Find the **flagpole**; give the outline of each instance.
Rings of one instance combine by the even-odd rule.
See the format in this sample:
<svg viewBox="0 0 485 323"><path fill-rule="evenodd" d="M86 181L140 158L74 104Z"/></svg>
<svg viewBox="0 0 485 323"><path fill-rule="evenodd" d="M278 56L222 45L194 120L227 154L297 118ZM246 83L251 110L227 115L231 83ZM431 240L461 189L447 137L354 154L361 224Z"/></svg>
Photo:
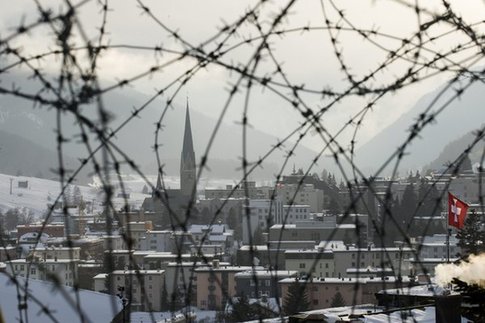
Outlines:
<svg viewBox="0 0 485 323"><path fill-rule="evenodd" d="M451 229L449 229L449 221L447 217L446 221L447 225L446 245L447 243L447 263L450 263L450 237Z"/></svg>

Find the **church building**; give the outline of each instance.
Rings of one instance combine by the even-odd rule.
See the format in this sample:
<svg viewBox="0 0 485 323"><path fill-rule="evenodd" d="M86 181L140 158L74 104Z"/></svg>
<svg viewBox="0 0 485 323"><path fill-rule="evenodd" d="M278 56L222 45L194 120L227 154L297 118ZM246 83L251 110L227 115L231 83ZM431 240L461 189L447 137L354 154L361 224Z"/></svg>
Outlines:
<svg viewBox="0 0 485 323"><path fill-rule="evenodd" d="M180 164L180 189L167 189L163 187L160 173L158 176L156 186L152 193L151 197L145 199L142 205L143 212L152 219L154 225L162 229L175 229L187 225L190 218L196 216L197 211L194 206L197 198L196 181L196 167L195 154L193 144L189 108L188 102L186 108L185 124L183 142Z"/></svg>

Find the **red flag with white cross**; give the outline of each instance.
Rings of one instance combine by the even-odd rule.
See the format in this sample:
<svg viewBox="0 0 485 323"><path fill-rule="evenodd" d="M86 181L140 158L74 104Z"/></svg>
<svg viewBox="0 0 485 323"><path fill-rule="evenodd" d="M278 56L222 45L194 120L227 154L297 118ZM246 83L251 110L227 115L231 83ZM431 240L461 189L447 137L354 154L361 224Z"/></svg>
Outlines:
<svg viewBox="0 0 485 323"><path fill-rule="evenodd" d="M449 193L448 204L448 224L457 228L461 230L464 226L465 219L469 205L467 204L456 197L453 194Z"/></svg>

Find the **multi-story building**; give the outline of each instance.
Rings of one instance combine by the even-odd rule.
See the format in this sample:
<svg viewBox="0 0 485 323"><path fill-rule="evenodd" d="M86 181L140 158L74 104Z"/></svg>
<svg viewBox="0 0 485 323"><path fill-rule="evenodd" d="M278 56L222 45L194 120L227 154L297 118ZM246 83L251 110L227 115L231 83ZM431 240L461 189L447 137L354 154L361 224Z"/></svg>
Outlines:
<svg viewBox="0 0 485 323"><path fill-rule="evenodd" d="M298 272L300 276L327 277L336 277L334 259L332 251L322 251L315 249L305 250L287 250L284 255L285 259L285 269Z"/></svg>
<svg viewBox="0 0 485 323"><path fill-rule="evenodd" d="M173 236L173 232L168 230L162 230L158 231L152 230L148 230L143 237L139 238L139 242L140 250L149 250L161 252L174 252L175 248Z"/></svg>
<svg viewBox="0 0 485 323"><path fill-rule="evenodd" d="M204 245L217 246L216 250L220 250L225 251L228 253L232 253L232 249L234 244L234 231L230 229L227 225L223 224L215 224L211 225L191 225L187 230L192 236L194 243L191 250L196 249Z"/></svg>
<svg viewBox="0 0 485 323"><path fill-rule="evenodd" d="M146 235L146 231L153 230L152 221L139 221L137 222L127 222L123 228L124 233L131 239L133 243L132 248L137 250L141 250L142 244L142 240Z"/></svg>
<svg viewBox="0 0 485 323"><path fill-rule="evenodd" d="M407 277L400 280L394 277L381 277L379 278L315 278L306 280L291 278L280 280L282 303L283 303L288 294L291 284L297 284L304 287L310 304L309 310L327 308L332 307L332 301L338 292L342 297L344 305L349 306L359 304L377 304L375 294L384 289L400 287L410 283Z"/></svg>
<svg viewBox="0 0 485 323"><path fill-rule="evenodd" d="M260 187L256 186L256 182L252 181L244 181L238 186L228 185L223 189L205 189L205 199L225 199L232 198L239 199L243 198L256 199L265 199L269 198L271 193L273 189L272 187L264 186Z"/></svg>
<svg viewBox="0 0 485 323"><path fill-rule="evenodd" d="M309 212L316 213L321 212L324 208L324 194L323 190L315 188L313 184L304 184L300 185L296 184L280 183L282 184L277 185L277 193L282 199L285 205L309 205Z"/></svg>
<svg viewBox="0 0 485 323"><path fill-rule="evenodd" d="M110 294L118 295L122 298L128 298L131 294L132 299L127 300L131 306L132 310L139 311L162 311L162 293L164 286L165 271L161 270L115 270L109 275L105 273L99 274L94 277L94 291L107 291L107 287L111 285Z"/></svg>
<svg viewBox="0 0 485 323"><path fill-rule="evenodd" d="M264 232L274 223L282 223L284 214L283 211L283 202L278 198L273 199L266 199L250 200L246 207L247 209L243 211L242 217L243 241L244 244L249 244L251 235L252 237L258 229ZM249 222L249 229L248 226L248 220Z"/></svg>
<svg viewBox="0 0 485 323"><path fill-rule="evenodd" d="M269 230L269 241L313 241L317 244L325 240L352 240L350 241L358 240L356 236L356 229L355 224L335 224L335 220L334 216L332 221L317 221L315 220L300 222L293 224L284 225L278 224L272 226Z"/></svg>
<svg viewBox="0 0 485 323"><path fill-rule="evenodd" d="M308 205L284 205L283 208L283 214L282 219L277 219L281 221L282 222L277 222L277 224L283 224L283 222L287 224L294 224L297 222L302 221L306 221L310 220L310 206Z"/></svg>
<svg viewBox="0 0 485 323"><path fill-rule="evenodd" d="M253 267L249 266L220 266L216 261L212 267L202 267L195 269L195 272L197 284L197 306L199 309L218 310L224 309L225 306L228 300L236 295L236 285L234 277L236 273L252 269ZM264 269L260 267L255 267L257 269Z"/></svg>
<svg viewBox="0 0 485 323"><path fill-rule="evenodd" d="M65 237L65 228L64 223L60 222L54 222L47 224L43 225L42 223L29 224L23 225L17 225L17 237L19 238L23 236L24 234L33 232L38 233L45 233L49 237Z"/></svg>
<svg viewBox="0 0 485 323"><path fill-rule="evenodd" d="M412 254L410 261L412 265L414 274L429 274L434 275L436 265L443 264L448 262L448 249L449 251L449 259L452 263L457 260L462 249L458 245L458 240L454 234L449 236L449 248L447 242L447 234L435 234L431 236L426 236L420 239L413 241L413 248L417 251Z"/></svg>
<svg viewBox="0 0 485 323"><path fill-rule="evenodd" d="M405 247L399 248L395 247L389 248L376 248L372 247L364 248L359 248L351 246L348 246L344 249L336 249L332 251L333 253L335 264L335 273L337 277L349 277L354 275L353 270L358 269L367 268L375 270L377 268L383 269L384 271L388 269L397 275L403 276L407 276L411 274L412 266L410 260L412 257L413 249Z"/></svg>
<svg viewBox="0 0 485 323"><path fill-rule="evenodd" d="M41 248L37 248L33 250L33 254L41 259L48 260L63 259L67 259L80 260L80 247L74 247L70 248L66 247L45 247Z"/></svg>
<svg viewBox="0 0 485 323"><path fill-rule="evenodd" d="M34 279L54 281L57 281L61 284L69 286L73 286L75 281L77 281L78 265L79 260L67 259L42 259L38 257L32 257L32 259L17 259L6 262L6 270L9 274L24 277L28 277Z"/></svg>
<svg viewBox="0 0 485 323"><path fill-rule="evenodd" d="M455 258L461 252L461 248L458 245L458 240L454 234L449 236L449 249L447 242L447 234L436 234L431 236L425 236L421 239L415 243L414 248L419 252L418 254L420 259L429 258L447 259L448 253L448 249L450 257Z"/></svg>
<svg viewBox="0 0 485 323"><path fill-rule="evenodd" d="M244 295L251 298L257 298L264 297L273 298L280 297L281 293L281 289L278 283L279 280L291 277L296 277L298 271L277 270L279 271L261 270L247 270L249 271L240 272L235 274L236 288L236 294L239 296Z"/></svg>

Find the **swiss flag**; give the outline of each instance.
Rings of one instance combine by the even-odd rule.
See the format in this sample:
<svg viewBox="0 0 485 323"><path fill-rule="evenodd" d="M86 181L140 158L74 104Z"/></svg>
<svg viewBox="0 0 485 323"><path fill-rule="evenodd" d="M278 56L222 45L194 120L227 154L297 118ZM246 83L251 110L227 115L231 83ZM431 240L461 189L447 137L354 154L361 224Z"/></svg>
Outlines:
<svg viewBox="0 0 485 323"><path fill-rule="evenodd" d="M455 227L459 229L463 229L467 211L469 206L464 202L460 200L452 194L448 193L449 198L448 199L448 224Z"/></svg>

